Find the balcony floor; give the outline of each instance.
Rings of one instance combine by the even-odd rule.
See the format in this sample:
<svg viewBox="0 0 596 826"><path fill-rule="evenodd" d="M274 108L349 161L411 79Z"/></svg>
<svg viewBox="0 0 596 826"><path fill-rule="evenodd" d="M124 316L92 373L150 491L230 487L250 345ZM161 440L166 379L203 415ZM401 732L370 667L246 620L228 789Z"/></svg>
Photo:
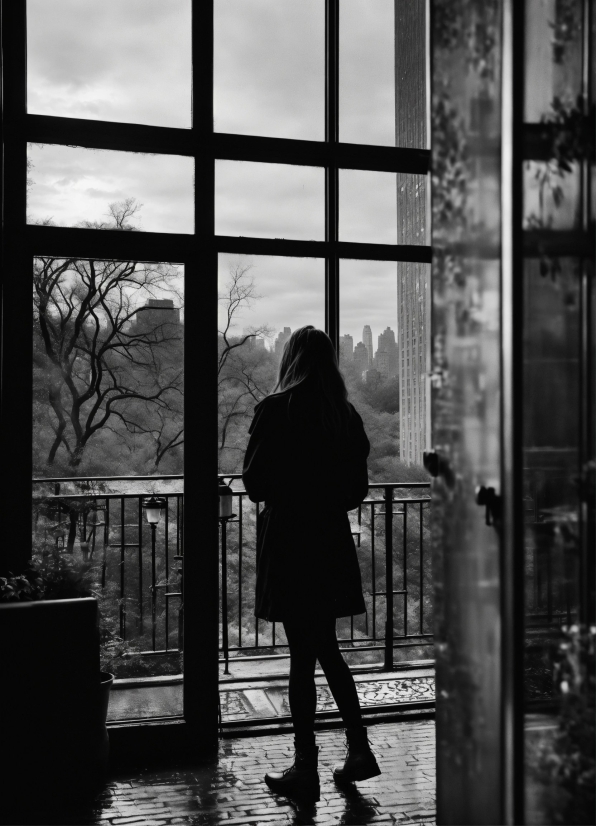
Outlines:
<svg viewBox="0 0 596 826"><path fill-rule="evenodd" d="M283 667L278 661L275 669L266 674L252 674L247 669L241 670L232 666L231 676L220 674L220 690L222 721L231 723L268 718L279 718L290 714L287 696L287 674L288 660ZM128 720L158 716L173 716L182 714L182 678L172 677L164 680L156 679L118 681L111 693L108 720ZM392 672L354 668L354 676L362 708L374 706L416 701L434 701L434 669L422 663L418 667L396 670ZM317 670L318 711L334 711L336 707L322 673Z"/></svg>
<svg viewBox="0 0 596 826"><path fill-rule="evenodd" d="M281 734L220 740L218 758L195 767L179 770L145 772L116 778L99 798L92 817L83 821L62 819L62 823L86 823L107 826L167 826L175 824L195 824L235 826L258 824L314 824L328 826L332 824L407 823L435 824L435 725L431 719L369 726L369 737L382 771L379 777L340 790L333 781L330 769L346 755L342 730L328 730L319 733L321 794L320 802L304 807L272 794L264 783L263 776L269 768L288 765L293 754L292 734Z"/></svg>

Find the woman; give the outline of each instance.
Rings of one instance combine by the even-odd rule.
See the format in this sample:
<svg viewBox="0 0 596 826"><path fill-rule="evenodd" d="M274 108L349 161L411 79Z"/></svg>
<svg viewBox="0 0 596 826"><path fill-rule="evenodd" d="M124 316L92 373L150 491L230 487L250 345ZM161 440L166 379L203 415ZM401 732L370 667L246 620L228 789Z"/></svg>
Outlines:
<svg viewBox="0 0 596 826"><path fill-rule="evenodd" d="M268 773L264 779L272 790L291 796L319 796L318 755L314 732L316 704L315 667L318 658L345 725L348 750L345 764L333 770L337 782L368 779L381 773L368 742L353 678L339 648L335 630L336 618L365 612L359 567L347 512L360 504L368 492L367 460L369 445L360 416L347 399L347 393L330 337L310 325L296 330L285 345L275 391L256 406L244 463L243 480L251 502L266 502L258 523L256 600L255 615L266 620L283 622L290 652L289 700L295 734L295 761L285 771Z"/></svg>

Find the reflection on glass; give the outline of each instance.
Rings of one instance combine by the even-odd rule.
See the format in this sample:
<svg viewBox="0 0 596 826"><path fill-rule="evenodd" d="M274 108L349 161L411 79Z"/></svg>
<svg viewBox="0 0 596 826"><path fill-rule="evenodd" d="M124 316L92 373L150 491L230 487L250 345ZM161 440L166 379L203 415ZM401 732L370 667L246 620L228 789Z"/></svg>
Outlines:
<svg viewBox="0 0 596 826"><path fill-rule="evenodd" d="M28 222L106 229L115 228L173 233L194 233L194 160L188 157L87 149L79 147L30 144L28 155L30 164L29 177L31 183L27 195Z"/></svg>
<svg viewBox="0 0 596 826"><path fill-rule="evenodd" d="M274 389L277 371L285 342L293 330L309 324L324 330L324 296L325 268L323 259L303 259L272 256L243 256L220 254L219 259L218 343L219 347L219 472L235 473L241 471L248 430L255 404Z"/></svg>
<svg viewBox="0 0 596 826"><path fill-rule="evenodd" d="M287 238L305 240L324 240L324 172L323 168L277 164L241 162L218 160L216 165L215 212L215 234L239 236Z"/></svg>
<svg viewBox="0 0 596 826"><path fill-rule="evenodd" d="M576 104L577 96L581 93L582 79L582 25L584 2L576 0L526 0L525 53L526 58L525 75L526 88L532 92L526 95L524 121L529 122L538 122L553 115L553 105L557 98L569 112Z"/></svg>
<svg viewBox="0 0 596 826"><path fill-rule="evenodd" d="M37 257L33 266L33 395L32 430L34 561L58 581L74 570L100 598L101 666L117 678L180 675L180 575L182 550L184 399L184 272L175 264ZM182 676L175 685L127 688L117 684L110 703L110 720L182 714ZM141 506L150 494L162 497L159 523L152 529ZM134 477L152 475L151 485Z"/></svg>
<svg viewBox="0 0 596 826"><path fill-rule="evenodd" d="M217 132L312 140L324 140L324 75L325 71L324 42L325 33L324 4L317 0L214 0L214 127Z"/></svg>
<svg viewBox="0 0 596 826"><path fill-rule="evenodd" d="M525 666L526 720L526 746L529 786L526 798L529 822L558 822L581 823L577 813L586 814L588 788L580 789L576 756L587 762L585 737L591 737L592 761L594 723L593 692L582 673L586 665L587 628L581 626L580 597L583 576L581 558L582 487L577 480L586 474L581 461L581 263L578 259L526 260L524 272L524 466L526 654ZM589 709L590 690L593 704Z"/></svg>
<svg viewBox="0 0 596 826"><path fill-rule="evenodd" d="M433 3L432 152L433 260L432 443L443 465L433 484L433 530L437 723L437 806L442 823L494 823L502 821L500 774L502 758L500 539L494 526L486 524L485 512L476 503L476 489L482 485L499 488L501 473L501 442L500 399L501 381L500 290L501 268L499 240L501 225L500 199L501 25L502 3Z"/></svg>
<svg viewBox="0 0 596 826"><path fill-rule="evenodd" d="M27 96L29 113L184 128L191 126L191 0L103 0L100 4L76 0L27 0Z"/></svg>
<svg viewBox="0 0 596 826"><path fill-rule="evenodd" d="M546 162L540 161L527 161L524 165L524 229L543 229L564 230L577 228L581 220L581 196L580 169L577 161L570 164L569 169L565 169L556 160Z"/></svg>

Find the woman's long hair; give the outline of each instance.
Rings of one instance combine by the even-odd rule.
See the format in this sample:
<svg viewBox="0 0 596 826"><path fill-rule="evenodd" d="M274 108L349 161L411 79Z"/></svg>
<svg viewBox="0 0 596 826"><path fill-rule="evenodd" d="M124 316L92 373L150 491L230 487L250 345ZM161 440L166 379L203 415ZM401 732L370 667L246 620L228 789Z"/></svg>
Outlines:
<svg viewBox="0 0 596 826"><path fill-rule="evenodd" d="M278 379L274 392L282 392L302 386L312 387L314 397L319 401L321 418L324 428L338 432L346 430L350 414L347 390L338 365L337 355L329 336L311 325L307 325L294 331L285 345L279 369Z"/></svg>

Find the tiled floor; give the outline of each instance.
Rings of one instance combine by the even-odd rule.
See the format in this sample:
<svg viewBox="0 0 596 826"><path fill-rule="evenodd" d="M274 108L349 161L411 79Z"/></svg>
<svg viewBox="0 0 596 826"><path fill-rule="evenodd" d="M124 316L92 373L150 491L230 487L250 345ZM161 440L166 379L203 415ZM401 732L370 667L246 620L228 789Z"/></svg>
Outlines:
<svg viewBox="0 0 596 826"><path fill-rule="evenodd" d="M287 674L279 675L273 674L266 679L220 679L220 688L222 719L229 722L252 719L286 716L290 714L287 697ZM360 702L362 707L419 701L434 702L434 669L429 666L391 672L354 672ZM147 680L132 684L123 680L115 686L110 696L109 720L136 719L147 717L182 714L182 678L171 678L170 685ZM336 708L322 673L317 672L318 711L328 711Z"/></svg>
<svg viewBox="0 0 596 826"><path fill-rule="evenodd" d="M343 732L336 730L319 733L320 757L321 801L310 806L297 806L287 799L272 794L264 783L263 775L271 767L288 765L292 756L292 735L283 734L221 740L218 759L186 770L151 772L120 778L113 782L101 798L94 822L106 826L164 826L171 824L197 824L234 826L260 824L307 824L434 823L435 785L434 722L429 720L369 726L369 737L382 771L382 776L340 790L333 781L331 771L334 764L343 760L345 753Z"/></svg>

